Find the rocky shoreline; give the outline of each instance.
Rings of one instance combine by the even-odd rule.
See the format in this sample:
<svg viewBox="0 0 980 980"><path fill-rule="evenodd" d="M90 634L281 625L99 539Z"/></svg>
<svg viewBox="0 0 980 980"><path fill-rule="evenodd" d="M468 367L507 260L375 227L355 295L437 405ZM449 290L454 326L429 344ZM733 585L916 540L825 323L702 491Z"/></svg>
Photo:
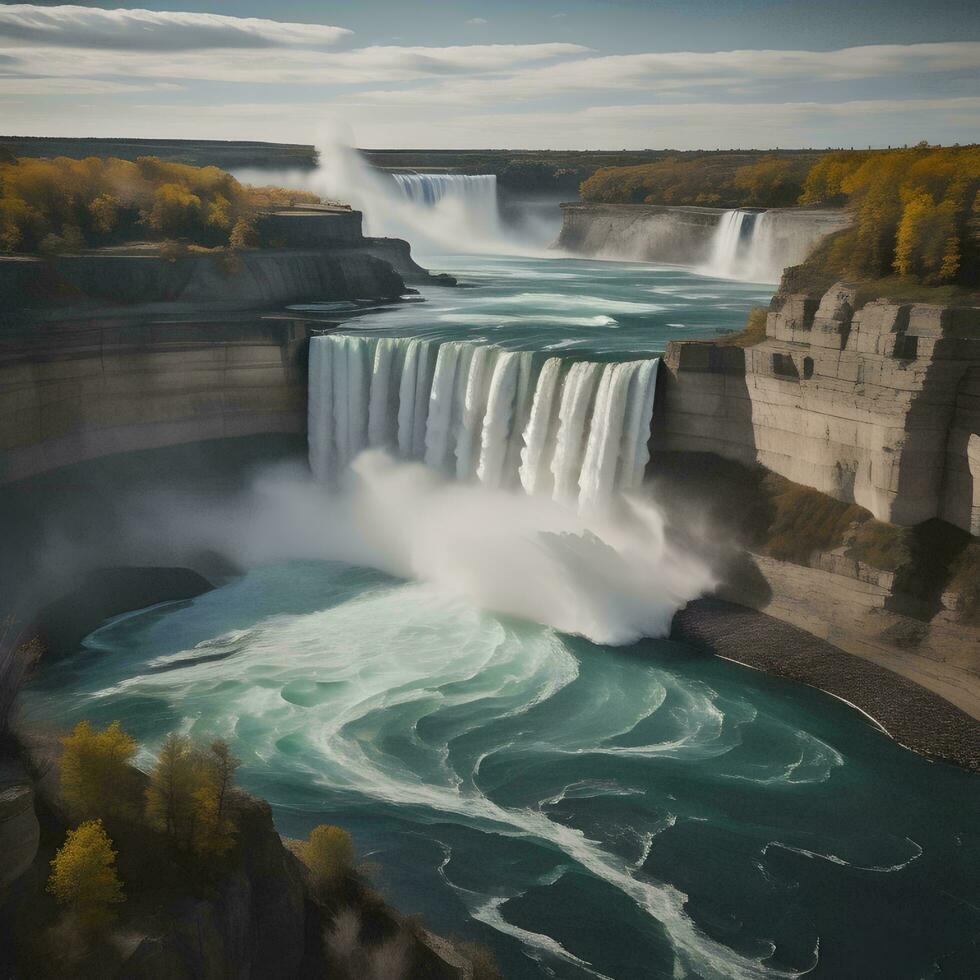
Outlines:
<svg viewBox="0 0 980 980"><path fill-rule="evenodd" d="M802 630L757 611L716 598L702 598L691 603L674 617L670 638L706 649L721 657L818 689L847 702L870 717L896 742L922 755L980 772L980 722L936 694L891 671L854 656Z"/></svg>

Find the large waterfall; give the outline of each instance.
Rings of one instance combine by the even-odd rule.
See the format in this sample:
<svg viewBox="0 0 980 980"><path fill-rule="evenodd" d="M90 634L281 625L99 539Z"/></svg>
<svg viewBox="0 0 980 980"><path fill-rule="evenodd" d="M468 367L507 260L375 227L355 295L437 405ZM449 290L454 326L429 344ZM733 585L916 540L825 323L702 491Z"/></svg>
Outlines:
<svg viewBox="0 0 980 980"><path fill-rule="evenodd" d="M543 494L590 509L605 502L614 491L638 487L649 459L648 447L658 364L657 358L616 363L571 361L470 342L334 334L311 340L309 379L309 444L311 468L318 479L331 484L364 448L380 448L407 459L420 460L437 471L460 480L475 480L492 488L522 488L527 494Z"/></svg>

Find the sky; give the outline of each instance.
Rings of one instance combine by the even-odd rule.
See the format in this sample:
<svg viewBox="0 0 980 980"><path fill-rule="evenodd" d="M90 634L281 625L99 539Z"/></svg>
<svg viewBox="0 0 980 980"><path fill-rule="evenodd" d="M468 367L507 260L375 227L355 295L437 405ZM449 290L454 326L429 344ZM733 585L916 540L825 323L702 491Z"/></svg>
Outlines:
<svg viewBox="0 0 980 980"><path fill-rule="evenodd" d="M0 4L0 133L10 135L112 136L258 140L316 143L338 129L362 147L523 148L590 149L876 146L977 141L980 130L980 3L975 0L602 0L280 0L148 1L142 6L104 2Z"/></svg>

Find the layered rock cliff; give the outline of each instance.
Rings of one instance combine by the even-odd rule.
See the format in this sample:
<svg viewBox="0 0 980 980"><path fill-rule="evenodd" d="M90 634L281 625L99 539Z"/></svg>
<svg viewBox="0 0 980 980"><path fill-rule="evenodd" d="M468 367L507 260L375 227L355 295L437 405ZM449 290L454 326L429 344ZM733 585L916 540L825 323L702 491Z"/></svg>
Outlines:
<svg viewBox="0 0 980 980"><path fill-rule="evenodd" d="M745 348L716 343L670 343L664 359L666 375L654 430L654 447L663 450L709 452L747 464L759 464L798 483L865 507L878 519L906 526L939 517L976 534L980 529L980 440L977 425L980 401L980 308L875 301L856 309L857 288L839 282L818 301L806 295L777 296L768 315L764 342Z"/></svg>

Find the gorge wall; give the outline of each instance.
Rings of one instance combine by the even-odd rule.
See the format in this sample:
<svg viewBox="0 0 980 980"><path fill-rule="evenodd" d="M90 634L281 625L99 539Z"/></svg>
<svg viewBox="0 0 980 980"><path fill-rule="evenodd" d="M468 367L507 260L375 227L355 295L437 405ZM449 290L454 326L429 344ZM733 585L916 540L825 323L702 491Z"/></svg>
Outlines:
<svg viewBox="0 0 980 980"><path fill-rule="evenodd" d="M0 333L0 485L49 470L105 455L223 437L304 431L306 403L306 345L311 327L305 320L277 317L243 316L180 322L139 317L88 318Z"/></svg>
<svg viewBox="0 0 980 980"><path fill-rule="evenodd" d="M666 371L653 444L661 450L710 452L742 463L759 464L798 483L864 507L880 520L909 526L938 516L975 534L980 532L980 448L977 430L980 384L980 308L875 301L855 310L857 289L839 282L819 300L801 294L776 298L768 315L765 341L746 348L715 343L671 342L664 359Z"/></svg>
<svg viewBox="0 0 980 980"><path fill-rule="evenodd" d="M322 316L285 312L290 303L393 300L406 292L404 277L421 280L428 274L413 262L406 242L362 237L362 214L346 208L289 208L263 217L260 230L276 247L230 252L191 252L166 261L155 246L95 250L50 258L0 257L0 484L105 455L233 436L301 432L305 430L307 346L312 330L330 325Z"/></svg>
<svg viewBox="0 0 980 980"><path fill-rule="evenodd" d="M802 261L820 238L848 226L850 218L841 210L792 208L734 212L716 208L661 206L657 205L568 203L562 205L563 223L556 247L577 254L608 258L658 262L703 267L718 263L720 275L738 275L733 256L717 255L727 216L738 215L748 220L739 220L735 239L727 244L733 252L740 247L745 253L747 278L755 278L759 281L776 281L782 268Z"/></svg>

